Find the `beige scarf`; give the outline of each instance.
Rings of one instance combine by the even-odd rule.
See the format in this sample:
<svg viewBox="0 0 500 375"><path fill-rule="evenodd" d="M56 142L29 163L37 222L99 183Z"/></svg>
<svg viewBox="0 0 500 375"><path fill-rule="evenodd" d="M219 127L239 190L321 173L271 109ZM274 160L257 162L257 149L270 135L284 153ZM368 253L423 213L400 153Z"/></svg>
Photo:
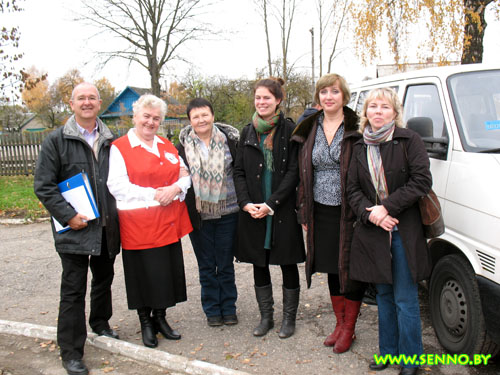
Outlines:
<svg viewBox="0 0 500 375"><path fill-rule="evenodd" d="M201 149L203 141L198 137L192 128L188 133L186 137L184 146L187 160L189 166L195 197L197 212L216 215L225 209L227 192L225 169L225 151L226 137L214 124L208 148L208 158L203 158L203 152Z"/></svg>

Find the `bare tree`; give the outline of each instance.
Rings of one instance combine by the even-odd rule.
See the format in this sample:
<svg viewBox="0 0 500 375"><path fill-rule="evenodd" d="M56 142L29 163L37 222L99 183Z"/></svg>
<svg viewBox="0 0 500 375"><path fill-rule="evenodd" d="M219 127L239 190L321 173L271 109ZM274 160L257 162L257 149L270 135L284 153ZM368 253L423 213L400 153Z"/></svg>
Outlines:
<svg viewBox="0 0 500 375"><path fill-rule="evenodd" d="M336 6L337 2L333 2L333 7L329 7L329 11L328 9L325 16L323 13L324 5L324 0L317 0L317 8L319 19L319 76L321 77L323 74L323 44L326 28L330 25L330 21L332 17L333 12Z"/></svg>
<svg viewBox="0 0 500 375"><path fill-rule="evenodd" d="M153 94L160 95L161 88L160 83L163 68L170 62L174 60L183 60L179 53L181 48L189 41L201 39L202 35L213 34L206 22L197 23L196 19L201 9L207 3L200 0L90 0L82 3L87 13L81 15L81 19L118 38L124 47L101 52L106 56L105 63L115 58L121 58L127 60L131 63L136 63L148 70L151 78L151 87ZM110 42L107 46L113 46Z"/></svg>
<svg viewBox="0 0 500 375"><path fill-rule="evenodd" d="M255 2L259 7L264 24L265 29L268 57L268 69L271 76L273 71L272 66L272 62L270 42L269 19L270 14L278 23L280 29L281 43L281 55L280 59L282 66L282 77L286 82L291 70L291 68L288 63L289 45L291 34L292 26L296 9L297 9L296 0L280 0L281 2L279 6L270 0L255 0Z"/></svg>
<svg viewBox="0 0 500 375"><path fill-rule="evenodd" d="M327 73L330 73L333 60L341 53L338 48L339 40L346 25L346 20L349 14L352 2L352 0L338 0L333 2L328 2L325 7L325 0L317 0L316 5L319 21L319 75L323 76L323 60L324 46L328 44L330 52L327 59Z"/></svg>
<svg viewBox="0 0 500 375"><path fill-rule="evenodd" d="M294 16L296 8L296 0L282 0L282 10L280 20L279 22L281 30L282 57L283 69L283 79L287 82L289 73L288 64L288 60L289 44Z"/></svg>
<svg viewBox="0 0 500 375"><path fill-rule="evenodd" d="M346 21L346 17L350 11L352 0L343 0L334 2L332 13L334 16L333 26L334 30L334 40L332 48L328 60L328 68L327 72L330 73L331 69L332 62L338 55L340 53L337 48L339 39Z"/></svg>
<svg viewBox="0 0 500 375"><path fill-rule="evenodd" d="M262 13L261 14L262 19L263 19L266 38L267 53L268 59L268 68L269 76L272 76L272 61L270 45L270 38L269 33L268 22L267 5L268 1L266 0L254 0L255 4L258 6Z"/></svg>

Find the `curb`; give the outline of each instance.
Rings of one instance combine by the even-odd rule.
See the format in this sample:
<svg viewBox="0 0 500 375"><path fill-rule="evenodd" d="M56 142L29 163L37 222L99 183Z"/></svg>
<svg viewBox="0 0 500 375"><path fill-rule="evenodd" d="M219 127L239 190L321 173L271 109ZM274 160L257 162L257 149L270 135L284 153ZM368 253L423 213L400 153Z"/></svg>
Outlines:
<svg viewBox="0 0 500 375"><path fill-rule="evenodd" d="M0 224L7 225L20 225L38 223L51 221L49 217L41 217L43 218L38 218L34 220L27 218L14 219L4 218L0 218Z"/></svg>
<svg viewBox="0 0 500 375"><path fill-rule="evenodd" d="M106 350L112 353L117 354L161 367L169 371L185 374L196 375L250 375L248 373L223 367L206 362L197 360L191 360L185 357L171 354L167 352L137 345L124 341L96 335L95 333L88 333L87 343L100 349ZM0 320L0 333L9 334L56 341L56 328L54 327L2 320Z"/></svg>

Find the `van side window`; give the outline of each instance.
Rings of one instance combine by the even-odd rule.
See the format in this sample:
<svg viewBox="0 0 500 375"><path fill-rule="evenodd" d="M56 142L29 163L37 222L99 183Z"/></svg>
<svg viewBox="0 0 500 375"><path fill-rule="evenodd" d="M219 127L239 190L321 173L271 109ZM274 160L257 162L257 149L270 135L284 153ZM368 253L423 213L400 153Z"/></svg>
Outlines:
<svg viewBox="0 0 500 375"><path fill-rule="evenodd" d="M447 132L437 87L432 84L424 84L418 85L408 86L404 100L404 121L406 124L409 119L417 117L424 117L432 119L432 134L426 135L428 136L439 138L440 137L447 137Z"/></svg>

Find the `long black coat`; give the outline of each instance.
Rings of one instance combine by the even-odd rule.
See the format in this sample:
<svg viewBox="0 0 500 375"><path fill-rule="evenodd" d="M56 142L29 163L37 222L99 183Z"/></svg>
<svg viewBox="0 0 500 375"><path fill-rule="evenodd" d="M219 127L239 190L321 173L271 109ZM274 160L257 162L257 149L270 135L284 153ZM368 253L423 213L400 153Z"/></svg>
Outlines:
<svg viewBox="0 0 500 375"><path fill-rule="evenodd" d="M421 217L417 202L419 198L428 193L432 185L432 179L429 167L429 159L420 136L408 129L396 128L394 133L393 140L379 145L389 193L388 197L380 203L386 208L391 216L399 219L398 229L402 239L412 277L415 282L425 279L429 276L431 268L427 245L423 232ZM355 143L348 175L347 191L349 202L357 217L355 225L351 250L350 269L350 278L367 282L392 284L390 233L368 221L369 213L366 208L376 204L376 195L368 167L366 146L362 139Z"/></svg>
<svg viewBox="0 0 500 375"><path fill-rule="evenodd" d="M270 197L265 203L274 210L272 233L272 243L269 259L269 264L285 265L299 263L305 261L305 252L301 226L298 224L295 210L296 190L299 181L297 156L298 146L295 142L291 142L290 138L295 126L292 121L286 120L281 114L273 141L273 153L274 171L272 175L272 193ZM260 148L256 132L252 124L248 124L242 130L236 157L233 177L240 208L238 225L237 238L236 258L240 261L254 264L262 267L266 265L266 251L264 247L264 242L266 230L266 219L253 219L250 214L242 210L247 203L264 203L264 197L262 183L262 177L264 170L264 156Z"/></svg>

